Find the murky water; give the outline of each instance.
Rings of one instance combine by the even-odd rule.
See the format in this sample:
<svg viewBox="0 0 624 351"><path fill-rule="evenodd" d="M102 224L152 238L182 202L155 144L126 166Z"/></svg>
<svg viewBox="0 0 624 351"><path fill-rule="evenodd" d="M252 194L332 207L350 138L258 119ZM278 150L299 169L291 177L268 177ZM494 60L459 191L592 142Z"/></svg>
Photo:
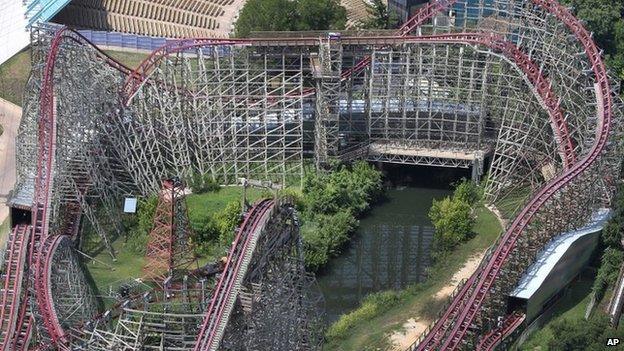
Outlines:
<svg viewBox="0 0 624 351"><path fill-rule="evenodd" d="M433 199L440 199L450 194L452 190L409 187L386 190L387 200L379 204L360 222L360 226L351 243L340 256L332 260L324 271L319 274L318 281L325 298L327 322L334 322L340 315L355 309L367 294L382 290L403 288L411 283L423 281L425 269L431 263L429 254L433 233L433 228L427 215Z"/></svg>

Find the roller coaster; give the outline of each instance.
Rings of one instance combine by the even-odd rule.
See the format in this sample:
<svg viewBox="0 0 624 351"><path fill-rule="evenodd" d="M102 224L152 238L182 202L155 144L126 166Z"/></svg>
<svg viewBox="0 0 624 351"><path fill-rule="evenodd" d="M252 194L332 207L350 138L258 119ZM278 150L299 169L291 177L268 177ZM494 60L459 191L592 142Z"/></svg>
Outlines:
<svg viewBox="0 0 624 351"><path fill-rule="evenodd" d="M488 152L490 157L485 199L512 220L474 274L459 288L435 322L409 350L493 349L524 324L525 315L508 307L506 297L544 246L557 234L585 225L598 208L609 206L620 167L622 114L619 86L609 77L600 51L580 21L554 0L455 1L441 0L426 4L392 36L329 35L306 38L278 35L268 38L230 39L201 38L175 41L152 53L136 70L126 68L68 28L37 27L32 34L33 71L27 85L23 115L17 140L17 183L9 202L15 219L5 256L0 312L1 350L303 350L320 348L314 279L303 269L302 248L294 207L280 200L261 200L247 211L218 280L182 274L172 275L149 291L136 291L119 297L113 306L103 311L74 250L87 224L100 236L103 248L115 256L109 238L122 232L120 201L127 196L149 196L161 191L161 180L201 173L227 185L244 178L261 179L284 185L299 184L309 162L321 170L346 154L373 161L396 162L368 152L373 144L400 145L402 150L416 150L451 168L454 164L439 151ZM401 163L424 164L415 151L403 156ZM313 118L307 120L304 106L314 106Z"/></svg>

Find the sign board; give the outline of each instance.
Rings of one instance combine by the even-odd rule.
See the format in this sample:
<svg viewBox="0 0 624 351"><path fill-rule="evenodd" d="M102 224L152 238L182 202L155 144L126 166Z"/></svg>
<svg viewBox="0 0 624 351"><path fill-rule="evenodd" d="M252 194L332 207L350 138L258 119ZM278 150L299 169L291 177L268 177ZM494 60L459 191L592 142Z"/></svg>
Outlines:
<svg viewBox="0 0 624 351"><path fill-rule="evenodd" d="M124 207L124 213L136 213L137 205L137 198L125 198Z"/></svg>

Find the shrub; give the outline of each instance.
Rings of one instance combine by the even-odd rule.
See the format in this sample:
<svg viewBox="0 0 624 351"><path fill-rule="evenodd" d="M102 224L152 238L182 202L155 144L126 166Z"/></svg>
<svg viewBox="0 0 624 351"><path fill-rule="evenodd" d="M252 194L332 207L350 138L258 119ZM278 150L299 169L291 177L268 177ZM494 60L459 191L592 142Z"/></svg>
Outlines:
<svg viewBox="0 0 624 351"><path fill-rule="evenodd" d="M319 215L317 218L318 222L317 226L311 230L305 230L302 232L304 245L304 254L306 265L309 269L316 270L327 263L330 257L338 254L340 247L348 241L350 233L357 227L358 221L349 211L342 211L332 215Z"/></svg>
<svg viewBox="0 0 624 351"><path fill-rule="evenodd" d="M580 351L589 350L608 350L613 348L605 345L607 338L622 338L624 335L624 330L616 330L610 327L607 315L602 315L588 320L580 319L561 319L552 323L551 327L554 337L548 343L548 350L568 350L572 351L576 350Z"/></svg>
<svg viewBox="0 0 624 351"><path fill-rule="evenodd" d="M288 188L279 192L278 197L281 199L290 199L297 210L297 211L301 213L305 211L305 198L302 192L297 189Z"/></svg>
<svg viewBox="0 0 624 351"><path fill-rule="evenodd" d="M201 194L209 192L216 192L220 190L219 184L212 178L210 174L206 174L194 173L187 181L188 185L195 194Z"/></svg>
<svg viewBox="0 0 624 351"><path fill-rule="evenodd" d="M447 197L441 200L434 200L429 212L429 216L435 229L432 257L436 260L442 258L457 245L470 239L474 236L472 229L475 223L475 219L472 207L480 201L483 195L482 190L475 182L464 180L457 184L452 197Z"/></svg>
<svg viewBox="0 0 624 351"><path fill-rule="evenodd" d="M612 248L606 248L601 259L601 263L592 288L597 300L599 300L603 297L607 287L616 283L618 277L620 265L621 265L624 259L624 253L618 249Z"/></svg>
<svg viewBox="0 0 624 351"><path fill-rule="evenodd" d="M480 201L483 195L483 189L474 182L463 179L460 183L456 185L453 195L453 198L458 201L462 201L467 203L472 206L473 205Z"/></svg>
<svg viewBox="0 0 624 351"><path fill-rule="evenodd" d="M208 215L206 216L195 218L190 223L193 230L193 235L191 238L192 245L198 254L207 254L212 246L210 243L220 238L220 231L213 217Z"/></svg>
<svg viewBox="0 0 624 351"><path fill-rule="evenodd" d="M360 307L352 312L341 316L339 320L332 324L326 332L326 337L331 340L343 339L348 335L348 331L358 324L365 320L367 320L376 316L383 311L393 307L401 300L400 293L392 291L385 291L371 294L365 297Z"/></svg>
<svg viewBox="0 0 624 351"><path fill-rule="evenodd" d="M475 220L471 213L471 206L466 202L453 198L447 197L439 201L434 200L431 208L429 212L429 216L432 221L435 231L434 240L435 250L447 251L452 249L472 236L472 230Z"/></svg>
<svg viewBox="0 0 624 351"><path fill-rule="evenodd" d="M235 233L236 228L240 222L241 218L241 203L237 201L233 201L228 203L224 209L219 212L215 214L214 218L219 234L219 241L223 244L229 246L234 239Z"/></svg>

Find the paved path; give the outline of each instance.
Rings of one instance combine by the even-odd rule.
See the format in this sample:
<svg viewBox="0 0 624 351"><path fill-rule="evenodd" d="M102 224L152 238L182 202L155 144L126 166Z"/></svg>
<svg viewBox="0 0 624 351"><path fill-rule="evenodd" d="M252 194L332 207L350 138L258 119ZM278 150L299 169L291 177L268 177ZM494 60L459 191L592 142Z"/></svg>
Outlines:
<svg viewBox="0 0 624 351"><path fill-rule="evenodd" d="M18 106L0 98L0 124L4 128L4 132L0 137L0 224L8 216L9 212L8 207L5 205L9 191L13 189L16 177L15 162L15 139L21 118L22 109ZM0 232L0 244L2 241L2 236Z"/></svg>

